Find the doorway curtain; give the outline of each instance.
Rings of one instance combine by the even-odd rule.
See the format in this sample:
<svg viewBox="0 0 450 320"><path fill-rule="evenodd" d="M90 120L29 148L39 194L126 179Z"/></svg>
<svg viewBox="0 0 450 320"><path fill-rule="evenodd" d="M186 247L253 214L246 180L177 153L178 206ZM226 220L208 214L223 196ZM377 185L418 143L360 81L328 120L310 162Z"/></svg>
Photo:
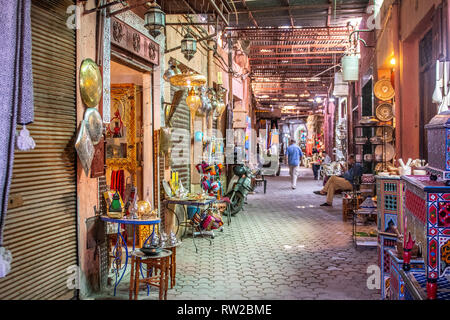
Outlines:
<svg viewBox="0 0 450 320"><path fill-rule="evenodd" d="M17 124L25 125L31 123L34 118L33 95L32 63L31 58L32 49L31 42L31 20L30 16L31 0L0 0L0 29L2 33L0 40L0 92L0 172L1 199L0 216L0 277L4 277L9 271L11 259L10 253L3 247L3 227L5 222L8 203L8 196L12 175L14 156L16 128Z"/></svg>

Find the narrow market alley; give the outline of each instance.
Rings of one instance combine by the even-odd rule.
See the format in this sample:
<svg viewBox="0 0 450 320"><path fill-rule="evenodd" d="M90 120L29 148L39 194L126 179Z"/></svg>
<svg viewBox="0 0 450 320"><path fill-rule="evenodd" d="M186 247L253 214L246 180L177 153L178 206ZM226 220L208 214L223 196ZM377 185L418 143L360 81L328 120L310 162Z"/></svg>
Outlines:
<svg viewBox="0 0 450 320"><path fill-rule="evenodd" d="M367 289L367 281L370 275L366 272L370 265L377 265L377 248L354 249L351 233L352 229L351 223L342 221L342 201L336 196L336 206L332 208L320 208L323 198L311 192L322 186L322 181L313 180L311 169L301 168L296 191L291 189L287 168L282 168L280 177L268 177L267 191L265 195L262 187L258 187L255 194L249 196L245 209L232 218L231 226L225 225L223 232L215 232L216 236L211 246L207 239L195 238L200 251L196 253L191 236L186 237L177 252L177 275L176 286L168 292L167 299L200 300L368 300L379 300L380 291ZM124 278L116 298L128 299L128 278ZM158 290L152 288L148 297L145 290L141 290L139 298L154 300L158 294ZM108 298L103 296L98 299Z"/></svg>
<svg viewBox="0 0 450 320"><path fill-rule="evenodd" d="M199 300L210 308L243 300L241 306L281 306L307 301L364 300L450 300L450 0L0 0L1 56L0 91L0 302L7 300L145 300L147 306L167 299L174 308L190 300Z"/></svg>

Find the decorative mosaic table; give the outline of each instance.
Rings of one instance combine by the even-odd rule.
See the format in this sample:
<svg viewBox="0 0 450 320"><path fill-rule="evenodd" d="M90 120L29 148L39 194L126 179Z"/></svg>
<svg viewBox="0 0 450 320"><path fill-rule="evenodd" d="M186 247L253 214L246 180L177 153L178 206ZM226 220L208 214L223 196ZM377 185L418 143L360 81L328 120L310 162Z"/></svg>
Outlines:
<svg viewBox="0 0 450 320"><path fill-rule="evenodd" d="M401 176L405 184L404 221L404 235L406 238L410 234L413 239L422 251L425 263L425 272L427 279L427 295L429 299L435 299L439 291L438 282L440 278L450 274L450 187L446 186L444 180L431 181L429 176Z"/></svg>
<svg viewBox="0 0 450 320"><path fill-rule="evenodd" d="M381 272L381 299L387 299L387 297L390 281L390 256L387 251L395 248L397 240L397 235L394 230L396 227L400 233L403 233L403 182L399 176L376 176L377 187L378 233L378 259Z"/></svg>
<svg viewBox="0 0 450 320"><path fill-rule="evenodd" d="M396 249L387 249L387 254L389 262L389 270L388 277L386 277L386 283L384 283L385 289L385 299L390 300L405 300L405 283L403 275L402 277L403 267L404 261L398 257ZM425 272L425 268L423 259L416 258L410 261L410 271L423 273Z"/></svg>

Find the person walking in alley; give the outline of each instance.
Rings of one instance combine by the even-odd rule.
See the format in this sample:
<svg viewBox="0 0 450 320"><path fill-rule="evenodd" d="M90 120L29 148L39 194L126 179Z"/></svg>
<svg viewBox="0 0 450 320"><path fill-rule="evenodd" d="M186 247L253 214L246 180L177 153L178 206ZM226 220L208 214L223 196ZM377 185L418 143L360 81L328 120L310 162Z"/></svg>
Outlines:
<svg viewBox="0 0 450 320"><path fill-rule="evenodd" d="M296 189L297 180L298 176L298 171L299 165L303 156L303 154L300 148L300 147L295 144L295 140L290 140L290 146L286 149L286 154L288 158L289 172L291 179L291 185L292 189Z"/></svg>
<svg viewBox="0 0 450 320"><path fill-rule="evenodd" d="M348 155L348 170L344 173L343 177L333 176L329 178L323 189L319 191L315 191L314 193L320 195L327 195L327 201L320 206L332 206L334 194L335 194L336 190L348 191L353 189L354 178L362 175L362 168L360 164L356 163L354 155Z"/></svg>

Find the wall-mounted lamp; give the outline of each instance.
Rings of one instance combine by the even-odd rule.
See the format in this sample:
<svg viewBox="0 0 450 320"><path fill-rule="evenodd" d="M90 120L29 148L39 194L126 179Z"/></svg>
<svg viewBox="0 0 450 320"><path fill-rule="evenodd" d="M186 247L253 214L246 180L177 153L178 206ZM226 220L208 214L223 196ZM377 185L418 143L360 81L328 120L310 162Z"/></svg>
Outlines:
<svg viewBox="0 0 450 320"><path fill-rule="evenodd" d="M395 66L396 64L396 60L394 56L392 59L391 57L390 64L391 66Z"/></svg>

